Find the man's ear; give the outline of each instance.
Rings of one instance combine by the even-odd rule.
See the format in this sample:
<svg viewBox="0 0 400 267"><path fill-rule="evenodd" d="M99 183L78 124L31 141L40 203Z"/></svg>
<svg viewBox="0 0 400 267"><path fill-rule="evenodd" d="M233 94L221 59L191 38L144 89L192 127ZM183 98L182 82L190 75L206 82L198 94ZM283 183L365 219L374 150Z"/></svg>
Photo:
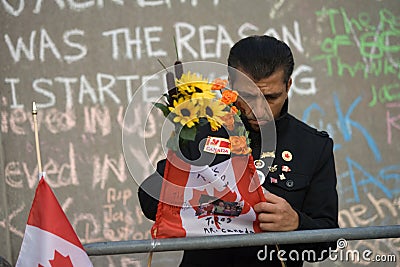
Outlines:
<svg viewBox="0 0 400 267"><path fill-rule="evenodd" d="M292 83L292 78L289 78L288 83L287 81L286 91L288 94L291 87Z"/></svg>

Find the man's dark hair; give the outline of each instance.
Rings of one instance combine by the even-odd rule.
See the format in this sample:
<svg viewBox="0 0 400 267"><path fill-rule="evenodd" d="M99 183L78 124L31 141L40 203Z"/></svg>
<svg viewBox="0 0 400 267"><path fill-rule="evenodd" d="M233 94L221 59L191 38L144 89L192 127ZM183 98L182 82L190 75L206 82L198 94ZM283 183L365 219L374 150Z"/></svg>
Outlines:
<svg viewBox="0 0 400 267"><path fill-rule="evenodd" d="M228 66L238 69L239 68L247 74L251 76L256 82L271 75L276 71L283 69L284 73L284 83L287 84L293 71L294 65L294 59L291 50L288 45L273 37L264 35L262 36L249 36L239 41L231 48L228 60ZM229 68L230 77L234 82L235 76L233 71Z"/></svg>

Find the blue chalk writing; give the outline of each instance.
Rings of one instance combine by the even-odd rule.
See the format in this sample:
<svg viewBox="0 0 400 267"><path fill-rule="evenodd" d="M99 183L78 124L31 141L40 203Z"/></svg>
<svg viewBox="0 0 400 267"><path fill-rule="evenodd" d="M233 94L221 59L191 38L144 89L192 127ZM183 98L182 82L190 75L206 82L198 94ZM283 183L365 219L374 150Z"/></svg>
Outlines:
<svg viewBox="0 0 400 267"><path fill-rule="evenodd" d="M351 140L352 136L352 132L351 125L357 129L362 133L368 144L368 145L372 151L375 158L378 162L382 161L382 157L378 148L373 138L363 126L359 123L351 119L350 117L352 113L362 98L361 96L357 97L350 106L346 114L344 116L341 109L339 97L334 92L334 102L337 114L341 132L345 141L347 142Z"/></svg>
<svg viewBox="0 0 400 267"><path fill-rule="evenodd" d="M351 182L351 187L353 191L354 197L354 201L358 203L360 202L359 190L362 188L364 192L370 192L372 188L367 185L373 185L382 191L385 195L387 197L391 199L394 193L398 191L397 189L391 190L383 184L380 180L384 180L384 179L388 178L385 173L386 169L387 168L383 168L379 173L382 179L379 179L375 177L370 173L364 169L361 165L347 156L346 159L347 165L349 170L349 174ZM357 177L354 170L358 170L361 174L361 177ZM399 168L399 166L396 167ZM394 167L389 167L392 168ZM392 178L394 177L389 177Z"/></svg>

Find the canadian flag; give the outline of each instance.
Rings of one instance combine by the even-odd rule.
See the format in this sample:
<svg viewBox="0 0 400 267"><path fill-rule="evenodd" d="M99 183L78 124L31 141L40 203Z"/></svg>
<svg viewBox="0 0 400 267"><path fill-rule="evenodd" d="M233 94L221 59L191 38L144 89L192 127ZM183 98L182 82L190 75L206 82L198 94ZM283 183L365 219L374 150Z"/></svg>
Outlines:
<svg viewBox="0 0 400 267"><path fill-rule="evenodd" d="M16 267L79 267L93 266L81 243L51 189L42 176L38 184L33 202L28 219L23 240Z"/></svg>
<svg viewBox="0 0 400 267"><path fill-rule="evenodd" d="M159 238L221 235L236 234L244 234L261 232L256 214L253 208L255 204L265 200L254 165L252 156L234 156L227 160L212 166L195 166L183 161L174 152L169 151L166 164L155 223L152 228L152 238Z"/></svg>

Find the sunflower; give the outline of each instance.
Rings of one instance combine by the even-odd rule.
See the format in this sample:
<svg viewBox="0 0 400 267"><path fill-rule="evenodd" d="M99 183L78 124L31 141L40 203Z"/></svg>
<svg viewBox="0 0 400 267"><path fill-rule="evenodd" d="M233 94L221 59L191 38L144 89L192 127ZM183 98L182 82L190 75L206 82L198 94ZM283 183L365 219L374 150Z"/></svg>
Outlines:
<svg viewBox="0 0 400 267"><path fill-rule="evenodd" d="M186 126L185 125L189 128L193 127L195 124L199 122L198 114L199 112L199 107L195 105L194 101L188 100L183 99L185 98L179 98L178 101L174 100L173 103L173 107L169 107L169 110L176 115L173 120L173 122L178 123L179 123L183 126Z"/></svg>
<svg viewBox="0 0 400 267"><path fill-rule="evenodd" d="M188 73L183 74L180 79L177 80L177 86L179 93L180 93L186 96L191 95L195 93L201 93L210 92L212 87L212 83L211 85L206 78L205 80L201 75L196 75L198 74L188 72Z"/></svg>
<svg viewBox="0 0 400 267"><path fill-rule="evenodd" d="M197 92L192 94L191 98L193 102L197 105L202 106L204 106L204 101L208 99L209 100L211 100L215 98L215 94L210 91L205 91L207 92L197 93Z"/></svg>
<svg viewBox="0 0 400 267"><path fill-rule="evenodd" d="M199 116L207 118L207 119L210 124L212 131L215 131L219 129L224 123L223 119L222 118L230 112L224 110L226 107L226 105L219 101L214 100L210 99L203 99L203 102L201 106Z"/></svg>

